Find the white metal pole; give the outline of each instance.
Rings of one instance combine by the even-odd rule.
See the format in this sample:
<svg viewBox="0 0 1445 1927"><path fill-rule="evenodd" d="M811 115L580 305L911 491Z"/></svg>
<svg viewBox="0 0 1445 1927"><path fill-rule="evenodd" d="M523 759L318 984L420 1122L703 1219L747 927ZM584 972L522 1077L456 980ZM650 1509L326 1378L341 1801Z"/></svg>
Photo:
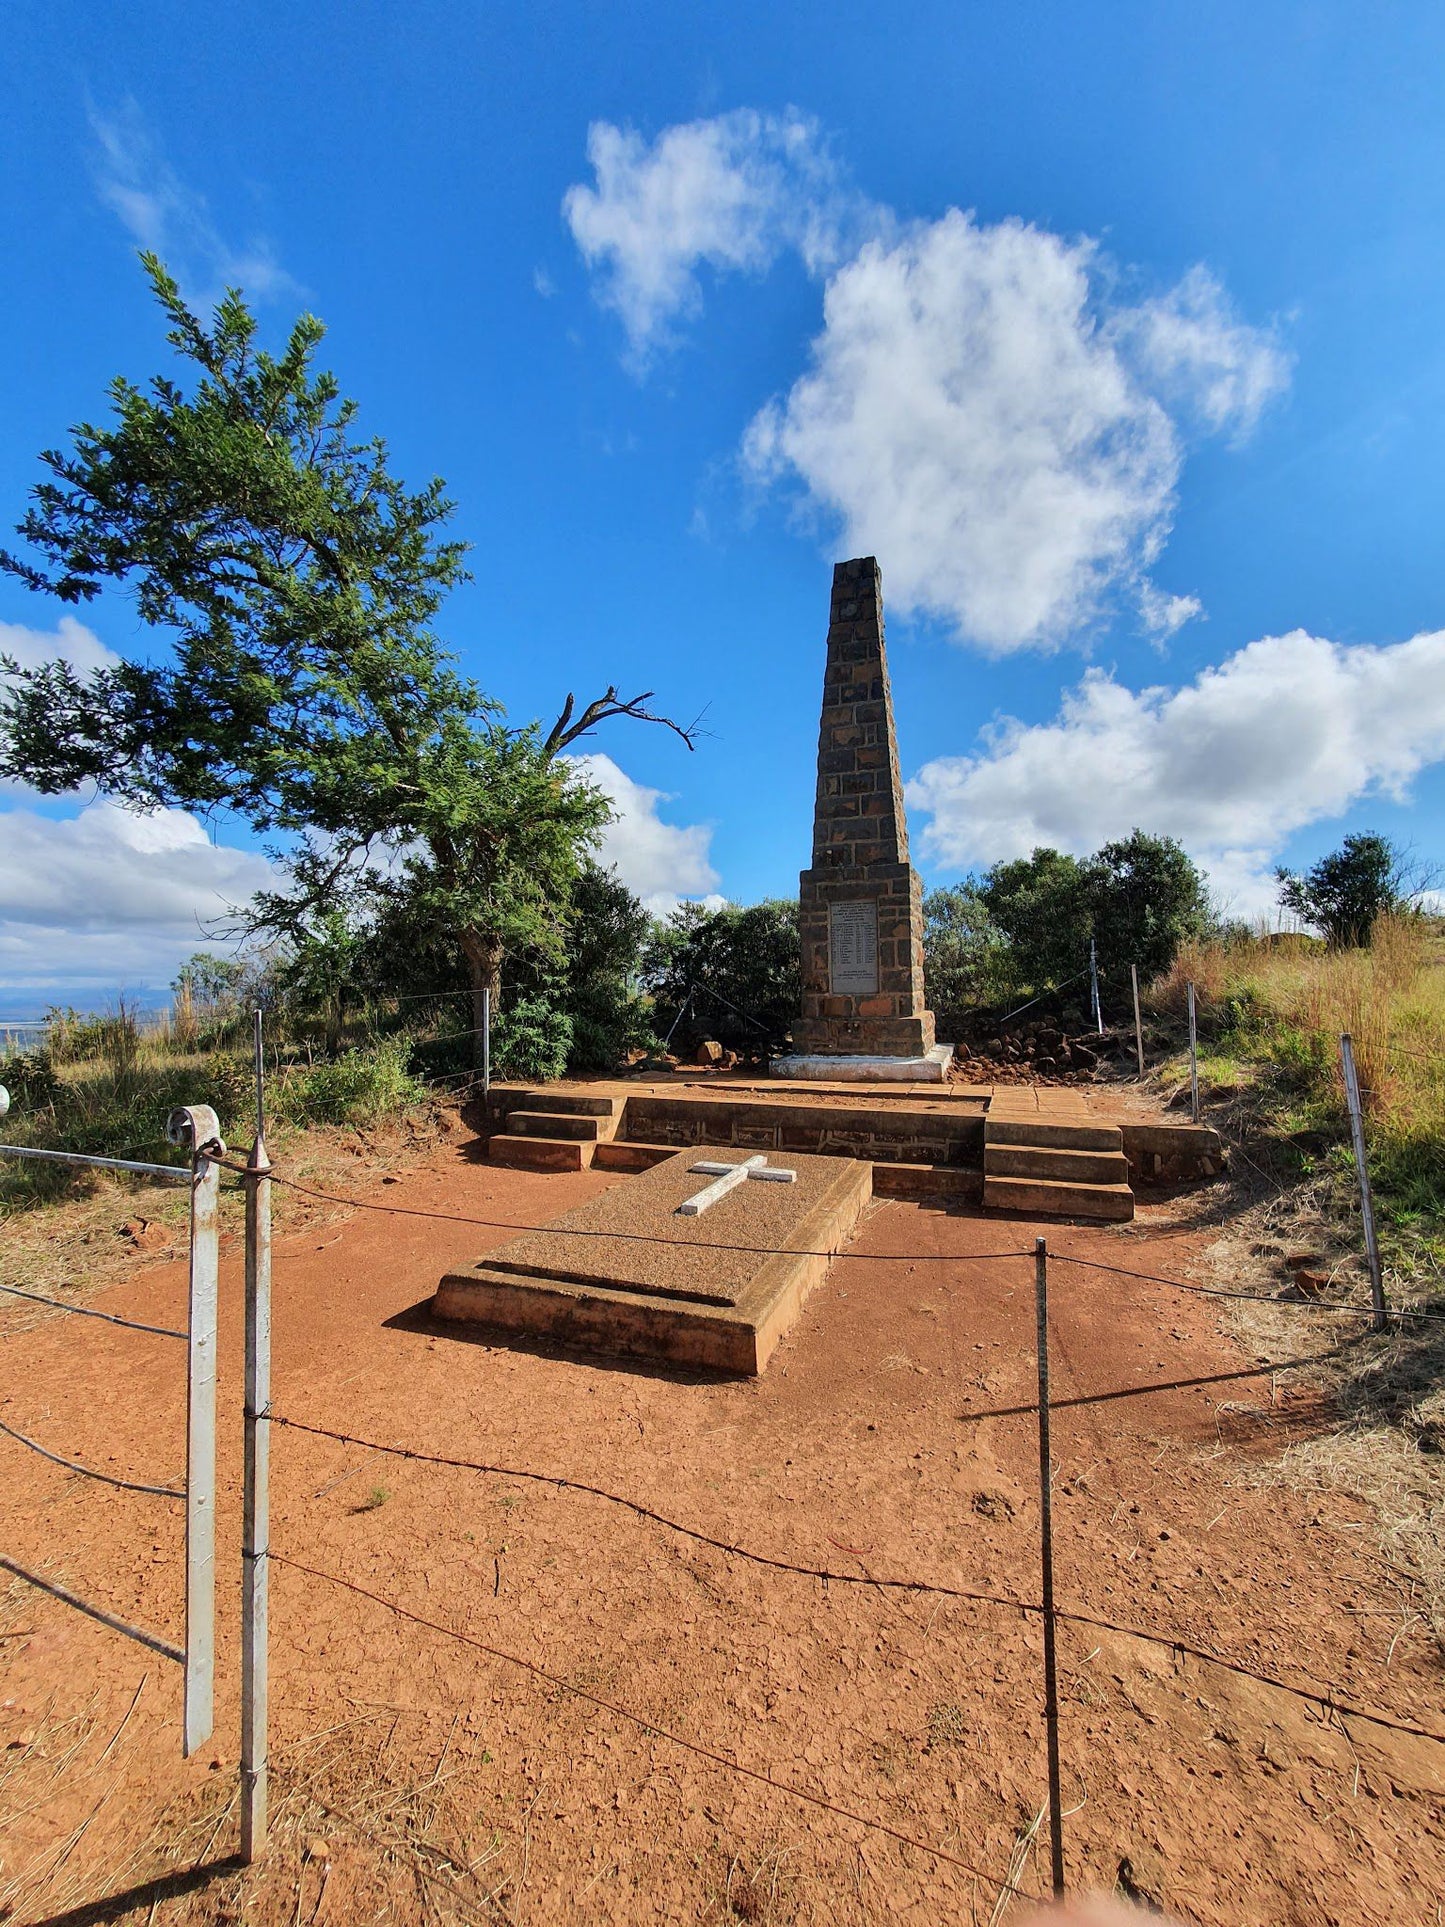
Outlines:
<svg viewBox="0 0 1445 1927"><path fill-rule="evenodd" d="M1138 1074L1141 1080L1145 1073L1140 999L1137 963L1130 963L1134 1016L1136 1032L1136 1046L1138 1069Z"/></svg>
<svg viewBox="0 0 1445 1927"><path fill-rule="evenodd" d="M1382 1331L1386 1326L1386 1311L1381 1264L1366 1155L1361 1097L1351 1035L1345 1032L1340 1039L1342 1063L1360 1192L1362 1217L1371 1285L1373 1328Z"/></svg>
<svg viewBox="0 0 1445 1927"><path fill-rule="evenodd" d="M1091 994L1097 1034L1102 1035L1104 1030L1099 989L1096 948L1095 940L1091 937L1090 946L1090 964Z"/></svg>
<svg viewBox="0 0 1445 1927"><path fill-rule="evenodd" d="M225 1149L214 1109L198 1105L172 1114L168 1130L173 1142L189 1142L192 1163L191 1184L188 1348L184 1754L190 1757L211 1737L214 1721L216 1414L216 1353L218 1285L218 1211L220 1168L215 1160Z"/></svg>
<svg viewBox="0 0 1445 1927"><path fill-rule="evenodd" d="M271 1313L271 1167L264 1141L264 1095L262 1015L255 1012L257 1131L246 1172L244 1433L242 1559L241 1857L247 1865L259 1857L266 1843L268 1788L269 1460Z"/></svg>
<svg viewBox="0 0 1445 1927"><path fill-rule="evenodd" d="M1197 1034L1195 985L1191 980L1187 985L1191 1102L1191 1119L1196 1124L1199 1119L1199 1097L1197 1063Z"/></svg>

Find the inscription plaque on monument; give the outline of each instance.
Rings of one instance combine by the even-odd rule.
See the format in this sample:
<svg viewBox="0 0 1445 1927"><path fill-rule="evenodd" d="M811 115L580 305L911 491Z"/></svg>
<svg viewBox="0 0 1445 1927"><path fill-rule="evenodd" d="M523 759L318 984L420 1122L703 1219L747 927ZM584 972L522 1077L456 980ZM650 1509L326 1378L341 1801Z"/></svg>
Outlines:
<svg viewBox="0 0 1445 1927"><path fill-rule="evenodd" d="M878 991L878 917L876 901L870 900L834 901L829 907L829 976L831 993L841 995L875 995Z"/></svg>

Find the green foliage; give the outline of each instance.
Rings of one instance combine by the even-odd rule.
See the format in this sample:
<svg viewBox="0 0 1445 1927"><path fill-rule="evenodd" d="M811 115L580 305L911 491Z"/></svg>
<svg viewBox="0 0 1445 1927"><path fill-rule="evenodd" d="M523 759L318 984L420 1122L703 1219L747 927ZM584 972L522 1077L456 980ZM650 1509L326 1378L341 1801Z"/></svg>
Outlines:
<svg viewBox="0 0 1445 1927"><path fill-rule="evenodd" d="M527 1081L547 1081L560 1077L566 1069L573 1040L572 1018L540 997L527 997L516 1000L500 1012L491 1029L492 1068L495 1075Z"/></svg>
<svg viewBox="0 0 1445 1927"><path fill-rule="evenodd" d="M611 813L607 798L561 753L609 716L666 721L612 688L577 712L570 694L552 730L506 728L498 705L460 674L431 627L447 593L464 579L464 545L445 535L452 509L439 480L413 492L392 475L385 443L358 437L356 406L315 363L323 324L303 314L278 356L259 347L257 323L238 290L228 291L207 327L187 307L161 262L147 254L143 262L182 364L182 378L111 384L112 421L74 429L70 452L50 451L20 529L29 553L0 553L0 568L70 604L91 599L114 583L133 589L142 621L170 634L173 656L78 674L63 660L24 670L0 657L0 773L54 794L89 783L136 806L224 807L291 839L281 856L289 888L257 897L249 925L289 939L299 994L329 1009L339 1036L355 949L377 925L445 932L465 960L476 1026L483 987L498 991L503 958L527 950L560 962L567 905L583 857Z"/></svg>
<svg viewBox="0 0 1445 1927"><path fill-rule="evenodd" d="M1180 844L1174 838L1151 836L1135 828L1127 838L1106 844L1084 864L1086 896L1102 967L1126 976L1129 963L1136 963L1143 981L1169 968L1182 942L1203 933L1210 917L1205 881Z"/></svg>
<svg viewBox="0 0 1445 1927"><path fill-rule="evenodd" d="M1340 849L1321 859L1302 876L1278 868L1279 902L1336 947L1369 944L1374 925L1381 916L1404 906L1403 858L1387 838L1371 834L1347 835Z"/></svg>
<svg viewBox="0 0 1445 1927"><path fill-rule="evenodd" d="M585 864L572 891L561 1002L573 1026L568 1068L573 1071L609 1071L623 1064L632 1050L651 1048L654 1042L650 1009L635 988L651 920L642 904L614 872L591 863Z"/></svg>
<svg viewBox="0 0 1445 1927"><path fill-rule="evenodd" d="M172 992L204 1009L215 1009L233 1004L246 981L246 964L238 958L223 958L208 952L196 952L182 965L172 985Z"/></svg>
<svg viewBox="0 0 1445 1927"><path fill-rule="evenodd" d="M1084 868L1076 858L1049 848L1036 848L1030 857L993 865L977 892L987 914L1009 943L1020 982L1032 989L1062 983L1075 976L1087 963L1091 924Z"/></svg>
<svg viewBox="0 0 1445 1927"><path fill-rule="evenodd" d="M687 1014L677 1025L671 1048L684 1053L708 1037L742 1053L782 1049L801 1004L801 977L797 903L791 900L770 900L745 908L729 904L713 911L694 903L683 903L666 922L655 924L643 952L642 981L653 994L657 1035L665 1036L686 1006Z"/></svg>
<svg viewBox="0 0 1445 1927"><path fill-rule="evenodd" d="M389 1038L367 1046L350 1048L338 1058L288 1073L276 1088L275 1108L280 1118L289 1123L338 1125L368 1122L402 1110L423 1098L424 1090L409 1073L410 1047L406 1038Z"/></svg>
<svg viewBox="0 0 1445 1927"><path fill-rule="evenodd" d="M929 1004L936 1015L941 1036L963 1036L968 1013L982 1006L1000 1003L1018 994L1017 960L1007 939L993 920L977 886L969 883L931 893L924 900L924 965Z"/></svg>
<svg viewBox="0 0 1445 1927"><path fill-rule="evenodd" d="M1204 879L1175 839L1151 836L1137 829L1083 860L1042 846L1028 857L994 865L974 891L983 909L1010 946L1014 988L1062 984L1087 969L1091 937L1097 944L1101 971L1127 977L1129 963L1137 963L1143 979L1167 970L1182 942L1203 932L1209 916Z"/></svg>
<svg viewBox="0 0 1445 1927"><path fill-rule="evenodd" d="M56 1064L80 1063L101 1058L119 1075L135 1064L139 1048L139 1031L134 1011L121 998L114 1009L83 1016L70 1007L49 1007L45 1013L46 1048Z"/></svg>
<svg viewBox="0 0 1445 1927"><path fill-rule="evenodd" d="M384 443L357 439L355 403L342 400L334 376L313 369L323 324L303 314L278 358L257 347L257 322L236 290L224 296L209 330L189 311L157 258L142 260L169 324L168 339L195 376L191 391L162 376L143 391L122 378L111 383L112 423L77 427L69 455L51 450L20 531L38 560L0 554L0 567L69 604L94 598L111 581L133 585L141 618L176 637L174 664L122 664L82 680L63 661L21 674L3 702L8 738L3 769L51 792L88 782L143 803L222 804L244 811L258 827L317 828L349 837L390 828L407 747L429 740L446 718L478 711L475 690L455 675L426 627L448 589L463 578L462 546L439 535L452 510L438 482L411 494L389 472Z"/></svg>
<svg viewBox="0 0 1445 1927"><path fill-rule="evenodd" d="M8 1092L13 1105L22 1110L33 1111L53 1106L62 1095L64 1087L49 1048L42 1046L28 1051L13 1051L0 1057L0 1083Z"/></svg>

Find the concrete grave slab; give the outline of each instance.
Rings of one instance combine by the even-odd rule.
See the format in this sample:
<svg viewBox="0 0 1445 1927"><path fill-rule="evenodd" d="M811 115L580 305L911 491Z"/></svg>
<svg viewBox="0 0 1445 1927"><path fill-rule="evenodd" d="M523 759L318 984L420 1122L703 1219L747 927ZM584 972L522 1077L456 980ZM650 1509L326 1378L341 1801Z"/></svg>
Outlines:
<svg viewBox="0 0 1445 1927"><path fill-rule="evenodd" d="M739 1181L697 1216L679 1210L709 1181L695 1169L700 1162L738 1161L726 1148L697 1147L678 1154L441 1280L431 1308L442 1319L466 1321L605 1353L619 1353L757 1375L850 1234L872 1194L872 1166L861 1159L789 1154L792 1183Z"/></svg>

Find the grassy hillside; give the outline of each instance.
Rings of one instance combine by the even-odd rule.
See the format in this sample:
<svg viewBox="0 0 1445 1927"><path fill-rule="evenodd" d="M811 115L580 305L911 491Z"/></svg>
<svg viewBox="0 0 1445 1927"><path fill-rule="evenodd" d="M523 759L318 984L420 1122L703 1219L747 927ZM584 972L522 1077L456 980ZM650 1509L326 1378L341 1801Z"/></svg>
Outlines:
<svg viewBox="0 0 1445 1927"><path fill-rule="evenodd" d="M1357 1208L1339 1044L1342 1031L1351 1034L1365 1106L1367 1150L1386 1262L1402 1282L1427 1284L1445 1271L1445 932L1436 921L1408 917L1382 919L1369 950L1332 951L1308 938L1256 937L1185 945L1170 972L1149 988L1149 1007L1182 1040L1187 982L1194 981L1198 998L1201 1096L1210 1113L1275 1183L1312 1180L1337 1212L1348 1215ZM1165 1068L1182 1078L1186 1061L1180 1049Z"/></svg>

